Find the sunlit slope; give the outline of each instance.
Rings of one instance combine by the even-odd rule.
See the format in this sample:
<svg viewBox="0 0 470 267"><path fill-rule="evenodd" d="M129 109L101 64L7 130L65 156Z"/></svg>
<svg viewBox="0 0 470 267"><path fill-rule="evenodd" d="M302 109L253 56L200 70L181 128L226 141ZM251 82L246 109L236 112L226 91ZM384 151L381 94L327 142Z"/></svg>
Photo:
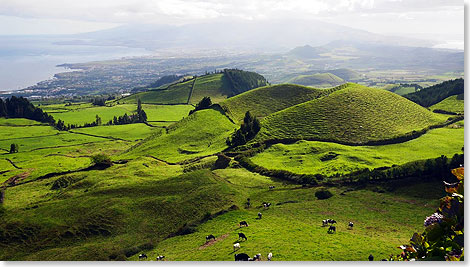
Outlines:
<svg viewBox="0 0 470 267"><path fill-rule="evenodd" d="M341 78L331 73L315 73L317 74L305 75L300 75L293 78L288 81L290 83L308 86L318 87L325 88L336 86L346 82Z"/></svg>
<svg viewBox="0 0 470 267"><path fill-rule="evenodd" d="M228 99L220 104L234 120L238 121L242 120L246 112L249 111L255 116L260 117L264 117L270 114L301 103L315 99L336 89L318 89L292 84L281 84L279 85L260 87Z"/></svg>
<svg viewBox="0 0 470 267"><path fill-rule="evenodd" d="M226 138L233 132L236 127L227 117L218 111L213 109L207 109L196 112L177 123L170 126L167 133L149 138L130 151L127 155L149 155L170 162L177 162L201 156L205 156L219 152L226 148Z"/></svg>
<svg viewBox="0 0 470 267"><path fill-rule="evenodd" d="M413 131L420 130L434 124L445 122L448 116L436 114L400 96L383 90L370 88L356 84L349 83L344 89L338 90L326 96L282 110L267 117L262 122L262 128L255 140L280 139L290 138L329 141L357 144L393 138Z"/></svg>

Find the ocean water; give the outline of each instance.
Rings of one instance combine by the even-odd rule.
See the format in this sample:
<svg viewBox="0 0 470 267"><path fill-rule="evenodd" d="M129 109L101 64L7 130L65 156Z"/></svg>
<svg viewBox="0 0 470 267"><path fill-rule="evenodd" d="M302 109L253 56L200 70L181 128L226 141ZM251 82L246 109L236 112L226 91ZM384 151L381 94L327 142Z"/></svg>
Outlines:
<svg viewBox="0 0 470 267"><path fill-rule="evenodd" d="M53 37L28 37L6 36L0 36L0 91L12 91L22 89L53 77L56 73L68 71L64 68L55 66L65 63L79 63L99 60L118 59L123 57L142 56L150 54L150 52L144 49L112 46L61 45L54 43L59 40Z"/></svg>

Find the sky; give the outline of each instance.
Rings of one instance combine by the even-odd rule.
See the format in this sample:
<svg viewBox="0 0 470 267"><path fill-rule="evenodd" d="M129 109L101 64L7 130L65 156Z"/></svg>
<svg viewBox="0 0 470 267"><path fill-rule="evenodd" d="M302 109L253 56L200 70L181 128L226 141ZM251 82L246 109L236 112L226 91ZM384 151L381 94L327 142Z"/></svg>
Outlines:
<svg viewBox="0 0 470 267"><path fill-rule="evenodd" d="M464 36L464 0L298 0L135 0L0 0L0 35L33 34L70 34L110 28L125 24L140 23L148 23L180 25L227 19L263 20L296 18L305 19L315 19L384 34L440 40L444 39L463 44Z"/></svg>

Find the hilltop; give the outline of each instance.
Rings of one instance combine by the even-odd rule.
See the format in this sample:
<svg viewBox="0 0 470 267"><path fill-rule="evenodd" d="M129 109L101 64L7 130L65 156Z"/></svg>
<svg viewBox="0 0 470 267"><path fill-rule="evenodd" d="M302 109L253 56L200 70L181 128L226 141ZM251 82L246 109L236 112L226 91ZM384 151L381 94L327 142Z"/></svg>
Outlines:
<svg viewBox="0 0 470 267"><path fill-rule="evenodd" d="M346 82L345 81L345 80L331 73L326 72L328 73L317 73L309 75L300 75L293 78L288 81L288 83L299 84L299 85L310 86L320 88L327 88L336 86Z"/></svg>
<svg viewBox="0 0 470 267"><path fill-rule="evenodd" d="M205 96L211 97L212 101L216 103L228 98L252 89L258 87L267 85L267 81L263 76L253 72L249 72L235 69L226 69L221 72L199 76L195 76L171 83L166 86L160 85L155 88L148 88L148 91L137 93L119 100L119 104L126 103L137 103L137 99L141 99L142 103L147 104L196 104Z"/></svg>
<svg viewBox="0 0 470 267"><path fill-rule="evenodd" d="M348 83L344 89L338 90L326 96L300 104L272 114L262 121L262 127L255 140L286 139L309 139L357 144L394 138L446 121L447 117L442 115L433 113L426 109L396 94L383 90L370 88L356 84Z"/></svg>
<svg viewBox="0 0 470 267"><path fill-rule="evenodd" d="M430 108L433 112L442 113L446 113L464 114L464 94L461 94L457 95L449 96L440 102L436 104L431 106Z"/></svg>
<svg viewBox="0 0 470 267"><path fill-rule="evenodd" d="M281 85L266 86L252 90L226 100L221 103L220 104L228 114L230 116L236 121L242 120L246 112L249 111L256 117L264 117L270 114L301 103L315 99L332 91L338 89L335 88L328 90L314 88L291 84L279 84Z"/></svg>

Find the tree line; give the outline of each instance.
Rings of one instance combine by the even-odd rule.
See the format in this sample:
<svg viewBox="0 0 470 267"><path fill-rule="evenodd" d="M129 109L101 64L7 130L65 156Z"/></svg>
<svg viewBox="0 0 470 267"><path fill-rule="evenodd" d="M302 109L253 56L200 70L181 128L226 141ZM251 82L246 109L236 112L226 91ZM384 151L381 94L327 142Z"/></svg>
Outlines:
<svg viewBox="0 0 470 267"><path fill-rule="evenodd" d="M454 95L461 95L463 100L464 86L464 79L460 78L459 79L451 80L422 89L416 92L404 95L404 97L424 107L429 107L433 105L438 103L448 97Z"/></svg>
<svg viewBox="0 0 470 267"><path fill-rule="evenodd" d="M267 80L263 76L259 74L254 72L244 71L236 69L223 69L223 82L231 88L232 94L231 96L237 95L246 91L259 87L268 85Z"/></svg>
<svg viewBox="0 0 470 267"><path fill-rule="evenodd" d="M4 100L0 98L0 117L11 118L24 118L33 120L54 125L55 121L53 117L45 112L40 108L36 107L25 98L23 97L18 97L12 96Z"/></svg>

